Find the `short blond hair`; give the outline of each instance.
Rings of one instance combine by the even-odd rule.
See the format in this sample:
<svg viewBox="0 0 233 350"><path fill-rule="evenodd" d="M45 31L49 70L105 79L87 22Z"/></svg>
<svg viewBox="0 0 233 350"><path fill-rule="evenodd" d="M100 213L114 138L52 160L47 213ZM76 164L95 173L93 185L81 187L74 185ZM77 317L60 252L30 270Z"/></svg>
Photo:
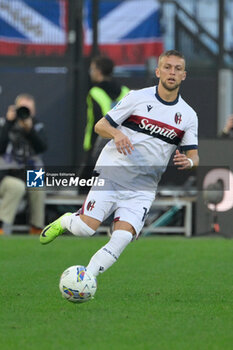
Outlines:
<svg viewBox="0 0 233 350"><path fill-rule="evenodd" d="M159 57L158 61L158 65L160 65L162 58L165 57L176 56L184 60L185 63L185 59L184 55L180 52L176 50L170 50L163 52Z"/></svg>

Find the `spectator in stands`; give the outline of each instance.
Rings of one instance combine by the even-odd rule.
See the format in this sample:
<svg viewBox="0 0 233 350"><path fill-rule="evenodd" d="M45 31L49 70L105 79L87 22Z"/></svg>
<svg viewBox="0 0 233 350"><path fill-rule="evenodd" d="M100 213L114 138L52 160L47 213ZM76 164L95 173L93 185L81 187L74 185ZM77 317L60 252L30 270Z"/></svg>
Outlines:
<svg viewBox="0 0 233 350"><path fill-rule="evenodd" d="M233 114L231 115L227 118L227 119L224 127L220 135L223 138L232 138L233 140Z"/></svg>
<svg viewBox="0 0 233 350"><path fill-rule="evenodd" d="M130 91L126 86L120 86L112 77L114 67L114 63L110 58L103 56L96 56L91 61L89 73L93 85L88 93L87 100L87 119L84 138L83 147L84 151L88 153L91 164L94 164L100 152L107 141L96 134L93 129L96 122L102 118L116 104Z"/></svg>
<svg viewBox="0 0 233 350"><path fill-rule="evenodd" d="M93 173L93 168L100 153L108 140L97 135L94 131L94 126L98 120L99 120L130 91L126 86L122 86L115 81L112 76L114 67L114 62L109 58L105 56L97 56L91 59L89 72L91 80L92 86L89 91L87 97L87 118L85 131L83 144L84 156L84 160L80 172L80 177L85 178L90 178ZM80 194L89 192L89 188L83 187L78 190Z"/></svg>
<svg viewBox="0 0 233 350"><path fill-rule="evenodd" d="M4 234L4 228L7 227L10 233L10 228L14 221L20 203L26 191L25 184L25 167L32 169L37 169L43 165L41 155L47 148L47 143L43 123L39 122L35 117L36 109L34 97L26 93L22 93L16 97L15 104L9 106L5 117L0 119L0 211L0 234ZM44 207L45 191L35 189L31 189L27 191L29 201L30 213L30 234L39 234L44 224Z"/></svg>

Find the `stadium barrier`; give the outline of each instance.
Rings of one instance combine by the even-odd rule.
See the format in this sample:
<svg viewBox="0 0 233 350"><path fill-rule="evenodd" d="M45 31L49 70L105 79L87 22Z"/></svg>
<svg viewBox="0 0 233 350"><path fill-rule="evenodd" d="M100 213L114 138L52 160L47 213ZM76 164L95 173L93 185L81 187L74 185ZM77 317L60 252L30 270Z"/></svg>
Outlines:
<svg viewBox="0 0 233 350"><path fill-rule="evenodd" d="M167 197L165 198L159 198L154 201L151 208L152 209L164 208L166 211L157 219L148 225L144 227L142 231L142 235L148 236L157 233L165 233L163 234L172 233L183 234L187 237L192 237L192 224L193 220L192 213L192 206L195 201L195 197ZM56 205L54 206L63 205L72 205L77 206L77 210L81 207L86 197L78 195L78 196L62 194L48 194L45 201L45 206ZM184 209L184 218L182 226L167 226L168 218L178 210ZM12 231L27 232L30 226L27 225L13 225ZM109 226L105 226L101 225L97 231L100 232L104 232L108 235L110 235L110 230Z"/></svg>

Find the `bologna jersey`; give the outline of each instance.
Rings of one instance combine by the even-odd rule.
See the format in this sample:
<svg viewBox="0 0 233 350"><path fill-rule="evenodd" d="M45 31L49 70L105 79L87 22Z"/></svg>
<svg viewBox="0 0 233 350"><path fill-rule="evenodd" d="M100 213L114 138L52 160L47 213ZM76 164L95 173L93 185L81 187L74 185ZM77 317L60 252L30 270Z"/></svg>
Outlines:
<svg viewBox="0 0 233 350"><path fill-rule="evenodd" d="M157 86L142 89L136 91L132 91L117 104L113 109L109 111L106 117L110 124L120 130L128 136L134 147L132 154L125 155L118 152L115 145L114 140L110 140L103 149L96 163L96 170L100 173L102 178L108 178L128 189L155 191L162 174L165 170L171 156L177 147L180 146L181 150L189 150L197 148L197 131L198 125L197 116L194 110L179 95L175 101L169 102L162 100L158 94Z"/></svg>

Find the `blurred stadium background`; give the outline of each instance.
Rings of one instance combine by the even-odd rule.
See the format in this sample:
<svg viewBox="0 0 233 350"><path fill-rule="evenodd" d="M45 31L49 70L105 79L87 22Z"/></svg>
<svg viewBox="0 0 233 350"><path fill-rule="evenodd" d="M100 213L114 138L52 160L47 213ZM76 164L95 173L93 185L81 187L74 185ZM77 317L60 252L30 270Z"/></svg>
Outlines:
<svg viewBox="0 0 233 350"><path fill-rule="evenodd" d="M155 224L145 232L184 233L188 236L192 233L200 234L210 232L232 235L233 192L231 181L233 162L232 152L233 140L220 140L218 136L228 116L233 113L233 0L142 0L0 0L0 114L4 115L8 105L12 103L16 95L23 91L29 92L36 97L38 116L45 123L49 139L49 148L44 156L45 164L51 166L78 167L82 159L82 145L86 114L85 98L89 87L88 69L90 58L100 52L109 55L116 63L115 78L133 89L138 89L156 83L154 72L158 56L162 51L174 48L183 52L187 59L188 78L184 83L181 90L182 95L198 113L199 119L201 170L199 185L195 173L181 181L180 176L171 172L162 180L158 198L165 201L160 209L155 210L148 225ZM228 168L228 180L221 190L222 195L218 202L209 202L203 199L202 184L208 174L207 167L216 168ZM215 182L222 176L218 174L210 179L208 183ZM221 225L219 229L215 224Z"/></svg>

